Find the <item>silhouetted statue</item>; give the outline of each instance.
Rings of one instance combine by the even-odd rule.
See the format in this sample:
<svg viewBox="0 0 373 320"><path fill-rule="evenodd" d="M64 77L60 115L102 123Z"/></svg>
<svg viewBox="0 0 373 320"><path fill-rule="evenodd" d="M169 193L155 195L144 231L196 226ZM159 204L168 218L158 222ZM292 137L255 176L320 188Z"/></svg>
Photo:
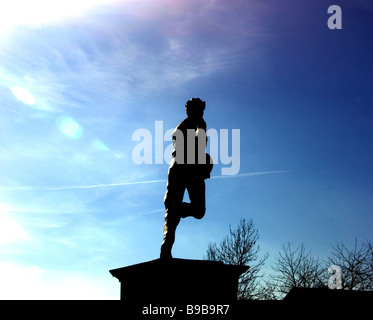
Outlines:
<svg viewBox="0 0 373 320"><path fill-rule="evenodd" d="M172 135L173 139L174 150L172 154L173 158L169 167L167 188L164 200L165 208L165 217L163 241L160 255L161 259L168 259L172 258L171 252L173 244L175 240L175 232L181 218L191 216L197 219L201 219L205 214L206 209L205 204L205 179L208 179L213 166L211 158L206 152L206 145L207 141L206 130L206 123L203 118L205 106L205 102L197 98L193 98L186 102L186 108L187 118L179 124ZM190 199L190 203L182 202L186 188Z"/></svg>

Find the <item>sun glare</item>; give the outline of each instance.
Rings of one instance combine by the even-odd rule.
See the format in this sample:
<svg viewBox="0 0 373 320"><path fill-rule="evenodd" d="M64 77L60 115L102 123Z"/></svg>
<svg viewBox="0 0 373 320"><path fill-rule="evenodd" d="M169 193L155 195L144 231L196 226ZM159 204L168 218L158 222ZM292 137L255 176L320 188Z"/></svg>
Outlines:
<svg viewBox="0 0 373 320"><path fill-rule="evenodd" d="M43 24L59 20L76 15L78 15L88 8L98 4L102 4L114 1L112 0L12 0L10 1L0 1L0 31L8 30L17 25L25 25L31 27L41 27Z"/></svg>
<svg viewBox="0 0 373 320"><path fill-rule="evenodd" d="M61 118L57 121L57 126L62 133L68 137L69 137L73 139L79 139L83 134L83 129L81 125L75 120L72 118L65 116Z"/></svg>
<svg viewBox="0 0 373 320"><path fill-rule="evenodd" d="M11 89L11 91L16 98L22 102L29 105L34 105L36 102L34 96L25 89L21 87L15 86L14 85Z"/></svg>

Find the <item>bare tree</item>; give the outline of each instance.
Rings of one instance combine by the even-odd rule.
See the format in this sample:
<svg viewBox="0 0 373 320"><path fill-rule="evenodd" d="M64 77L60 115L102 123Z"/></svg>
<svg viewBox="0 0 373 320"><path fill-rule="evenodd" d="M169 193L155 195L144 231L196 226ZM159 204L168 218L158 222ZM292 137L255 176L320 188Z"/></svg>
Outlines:
<svg viewBox="0 0 373 320"><path fill-rule="evenodd" d="M279 252L279 256L276 260L275 264L272 268L277 274L270 276L270 283L278 294L283 295L287 294L292 288L307 288L324 287L325 268L322 265L321 260L311 257L311 251L307 252L303 243L294 250L289 243L282 245L282 251Z"/></svg>
<svg viewBox="0 0 373 320"><path fill-rule="evenodd" d="M373 243L368 241L359 247L356 238L353 249L347 248L343 243L339 243L334 247L332 247L331 255L328 259L329 265L337 265L341 268L342 274L342 289L353 290L373 290Z"/></svg>
<svg viewBox="0 0 373 320"><path fill-rule="evenodd" d="M368 252L366 267L367 277L367 288L369 288L369 290L373 290L373 242L369 241L367 241L366 244Z"/></svg>
<svg viewBox="0 0 373 320"><path fill-rule="evenodd" d="M248 222L242 218L237 228L233 230L230 225L229 230L229 235L224 238L218 246L216 243L209 243L205 258L207 260L221 261L227 264L246 266L250 268L239 278L238 299L262 299L266 297L265 288L260 285L259 280L264 274L260 274L260 270L268 256L267 253L263 258L259 259L260 248L257 242L259 238L258 232L251 218Z"/></svg>

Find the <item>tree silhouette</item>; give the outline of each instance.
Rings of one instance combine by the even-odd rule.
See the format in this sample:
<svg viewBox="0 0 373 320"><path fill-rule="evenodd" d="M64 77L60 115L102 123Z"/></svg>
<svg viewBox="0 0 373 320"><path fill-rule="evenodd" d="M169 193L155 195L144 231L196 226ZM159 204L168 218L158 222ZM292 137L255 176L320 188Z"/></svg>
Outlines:
<svg viewBox="0 0 373 320"><path fill-rule="evenodd" d="M290 243L286 244L282 245L282 251L279 252L279 256L272 268L276 273L275 275L271 275L270 280L268 284L272 286L273 290L281 296L286 294L293 288L308 288L325 287L325 268L322 263L318 258L316 259L311 256L311 251L306 252L304 244L302 244L295 249L292 248Z"/></svg>
<svg viewBox="0 0 373 320"><path fill-rule="evenodd" d="M337 265L341 268L342 274L342 289L353 290L373 290L373 243L368 241L364 243L358 248L357 239L355 239L354 247L351 249L347 248L343 243L339 243L334 247L332 247L331 255L328 259L329 265Z"/></svg>
<svg viewBox="0 0 373 320"><path fill-rule="evenodd" d="M206 255L203 259L217 261L221 261L226 264L241 265L249 266L249 268L239 279L238 295L237 296L238 299L262 299L267 297L266 288L260 285L259 280L264 275L259 273L262 266L263 266L268 256L268 253L262 258L259 259L260 248L257 242L259 238L258 230L256 229L252 220L246 221L245 219L241 219L239 224L236 229L232 229L229 225L229 234L221 241L219 245L215 243L209 243L207 250Z"/></svg>
<svg viewBox="0 0 373 320"><path fill-rule="evenodd" d="M367 241L359 246L356 239L353 248L348 248L342 242L333 247L330 255L324 260L312 256L303 243L295 247L288 243L283 244L272 267L274 273L267 276L266 280L261 270L269 254L265 254L263 258L259 258L260 248L258 244L259 234L252 220L241 219L239 225L234 229L229 225L229 233L219 244L209 243L204 259L208 260L221 261L228 264L249 266L249 270L240 276L237 299L262 299L267 300L282 299L293 288L327 288L329 276L328 267L333 265L340 266L342 275L342 289L349 290L360 290L369 291L373 290L373 241Z"/></svg>

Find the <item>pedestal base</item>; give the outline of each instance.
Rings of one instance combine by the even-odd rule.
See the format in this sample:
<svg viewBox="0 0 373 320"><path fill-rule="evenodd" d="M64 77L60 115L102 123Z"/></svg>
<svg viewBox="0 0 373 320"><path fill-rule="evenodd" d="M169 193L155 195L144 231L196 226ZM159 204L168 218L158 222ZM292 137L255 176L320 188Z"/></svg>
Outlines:
<svg viewBox="0 0 373 320"><path fill-rule="evenodd" d="M122 268L110 270L110 273L120 281L121 285L121 300L127 302L143 303L172 302L179 303L188 302L224 302L235 301L237 297L238 277L249 268L245 266L226 265L221 262L198 260L172 259L164 261L164 260L157 259L154 260Z"/></svg>

